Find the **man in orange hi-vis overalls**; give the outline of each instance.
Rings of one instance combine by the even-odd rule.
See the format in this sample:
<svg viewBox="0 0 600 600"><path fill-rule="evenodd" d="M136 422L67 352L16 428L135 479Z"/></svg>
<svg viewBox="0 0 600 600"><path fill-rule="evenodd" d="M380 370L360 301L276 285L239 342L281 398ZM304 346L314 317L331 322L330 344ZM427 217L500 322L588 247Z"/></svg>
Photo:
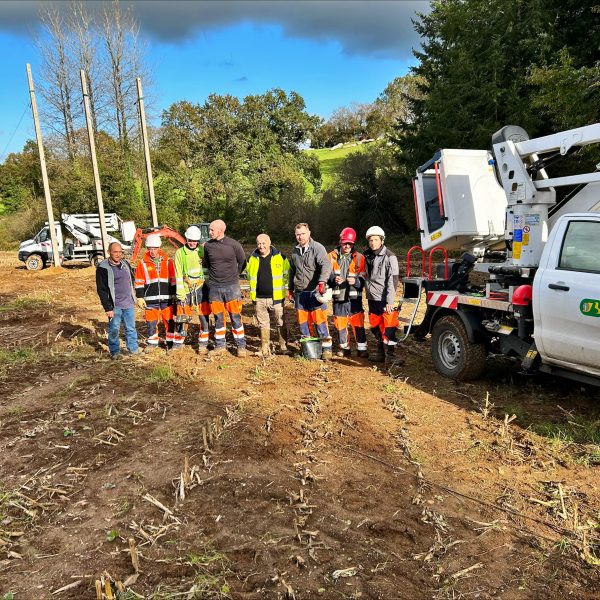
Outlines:
<svg viewBox="0 0 600 600"><path fill-rule="evenodd" d="M362 358L368 358L367 344L364 324L365 318L362 300L362 292L365 281L365 261L364 256L355 250L356 234L354 229L347 227L342 230L339 241L339 246L331 251L328 255L332 268L332 272L329 278L329 284L333 290L333 304L334 326L338 333L339 341L339 349L336 355L342 357L351 357L351 352L349 340L348 325L352 327L357 347L357 355Z"/></svg>
<svg viewBox="0 0 600 600"><path fill-rule="evenodd" d="M161 250L161 239L159 235L151 234L146 239L146 252L136 268L134 287L138 306L145 310L145 318L148 330L146 353L158 349L159 343L158 325L161 320L165 329L167 349L173 346L175 324L173 320L173 300L175 293L175 273L173 261Z"/></svg>

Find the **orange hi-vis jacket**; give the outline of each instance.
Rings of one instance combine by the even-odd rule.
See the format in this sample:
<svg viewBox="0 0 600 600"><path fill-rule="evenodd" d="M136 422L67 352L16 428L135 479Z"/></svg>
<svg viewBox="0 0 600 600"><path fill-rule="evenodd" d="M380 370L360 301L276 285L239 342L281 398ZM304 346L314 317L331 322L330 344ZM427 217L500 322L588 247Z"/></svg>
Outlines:
<svg viewBox="0 0 600 600"><path fill-rule="evenodd" d="M145 299L147 305L163 305L171 303L171 298L175 296L176 290L175 272L173 260L166 255L161 249L159 253L160 260L158 269L148 252L145 253L143 258L138 264L136 270L134 288L135 286L136 297Z"/></svg>
<svg viewBox="0 0 600 600"><path fill-rule="evenodd" d="M364 284L364 278L366 275L366 263L363 255L357 251L352 250L347 274L343 274L338 260L340 256L340 249L336 248L327 254L332 266L332 272L330 276L330 286L334 288L339 288L340 292L336 297L334 294L334 301L342 302L358 298L361 290ZM336 276L347 277L352 274L357 280L361 280L358 288L350 285L345 281L338 286L334 282Z"/></svg>

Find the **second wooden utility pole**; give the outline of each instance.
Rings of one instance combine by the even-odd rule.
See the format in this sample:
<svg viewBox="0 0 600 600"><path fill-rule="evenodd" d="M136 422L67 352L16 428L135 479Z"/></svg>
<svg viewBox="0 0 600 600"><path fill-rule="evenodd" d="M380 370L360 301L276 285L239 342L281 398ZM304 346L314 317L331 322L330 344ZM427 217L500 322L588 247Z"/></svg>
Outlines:
<svg viewBox="0 0 600 600"><path fill-rule="evenodd" d="M39 121L35 94L30 64L26 63L26 68L35 130L38 147L45 199L46 203L50 236L52 249L53 263L55 267L61 267L60 258L57 241L56 231L48 179L46 167L45 156Z"/></svg>
<svg viewBox="0 0 600 600"><path fill-rule="evenodd" d="M141 130L144 148L145 161L151 212L153 227L158 227L158 224L154 193L152 169L151 165L148 139L146 127L145 114L141 78L136 78L139 114L141 125Z"/></svg>
<svg viewBox="0 0 600 600"><path fill-rule="evenodd" d="M96 157L94 134L92 123L86 74L84 70L80 70L80 75L88 135L93 172L97 201L103 252L105 258L108 250L107 237L107 231L98 169Z"/></svg>

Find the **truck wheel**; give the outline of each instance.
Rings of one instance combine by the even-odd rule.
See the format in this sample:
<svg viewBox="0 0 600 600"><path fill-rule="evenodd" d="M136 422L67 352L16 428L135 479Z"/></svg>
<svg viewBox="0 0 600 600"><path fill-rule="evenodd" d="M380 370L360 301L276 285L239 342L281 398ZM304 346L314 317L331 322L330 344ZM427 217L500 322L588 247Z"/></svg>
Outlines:
<svg viewBox="0 0 600 600"><path fill-rule="evenodd" d="M31 254L25 261L26 269L34 271L42 270L44 267L44 262L41 256L37 254Z"/></svg>
<svg viewBox="0 0 600 600"><path fill-rule="evenodd" d="M432 332L432 356L435 367L438 372L446 377L460 381L478 378L485 365L486 352L484 343L473 343L469 341L468 336L460 318L452 315L443 317L435 323Z"/></svg>

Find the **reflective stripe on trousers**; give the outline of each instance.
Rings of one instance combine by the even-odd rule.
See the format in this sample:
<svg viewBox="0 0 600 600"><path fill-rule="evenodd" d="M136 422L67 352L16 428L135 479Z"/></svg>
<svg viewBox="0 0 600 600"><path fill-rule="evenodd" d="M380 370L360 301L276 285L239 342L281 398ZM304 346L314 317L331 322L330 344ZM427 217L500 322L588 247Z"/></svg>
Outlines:
<svg viewBox="0 0 600 600"><path fill-rule="evenodd" d="M228 313L231 321L231 328L234 340L238 348L245 348L246 342L244 328L241 315L242 309L241 293L238 286L232 286L224 288L209 288L210 307L215 319L215 343L216 347L224 347L226 344L225 336L226 332L226 313Z"/></svg>
<svg viewBox="0 0 600 600"><path fill-rule="evenodd" d="M167 306L163 307L159 306L148 306L145 312L145 318L148 330L148 344L157 346L159 343L158 325L160 320L164 325L167 347L171 346L174 340L175 326L173 319L173 306Z"/></svg>
<svg viewBox="0 0 600 600"><path fill-rule="evenodd" d="M317 335L321 339L323 348L331 348L332 344L328 329L326 312L327 308L327 304L320 304L316 299L314 292L301 292L295 294L295 305L299 327L302 337L312 337L312 325L314 324L316 329Z"/></svg>
<svg viewBox="0 0 600 600"><path fill-rule="evenodd" d="M183 310L183 314L190 316L198 316L199 328L198 341L199 347L206 347L209 340L209 325L207 316L210 315L211 310L208 300L208 294L206 286L202 285L195 288L188 293L184 302ZM184 343L187 334L186 323L176 323L174 342L176 346ZM180 314L181 310L180 308L177 313Z"/></svg>
<svg viewBox="0 0 600 600"><path fill-rule="evenodd" d="M378 342L386 345L393 346L397 345L396 336L396 332L399 322L397 309L390 313L385 313L386 302L382 301L368 300L369 312L369 323L372 332Z"/></svg>
<svg viewBox="0 0 600 600"><path fill-rule="evenodd" d="M349 342L348 325L352 327L358 350L367 350L365 327L364 328L365 319L364 312L362 308L362 298L361 301L333 302L334 322L334 326L338 333L340 348L349 348Z"/></svg>

